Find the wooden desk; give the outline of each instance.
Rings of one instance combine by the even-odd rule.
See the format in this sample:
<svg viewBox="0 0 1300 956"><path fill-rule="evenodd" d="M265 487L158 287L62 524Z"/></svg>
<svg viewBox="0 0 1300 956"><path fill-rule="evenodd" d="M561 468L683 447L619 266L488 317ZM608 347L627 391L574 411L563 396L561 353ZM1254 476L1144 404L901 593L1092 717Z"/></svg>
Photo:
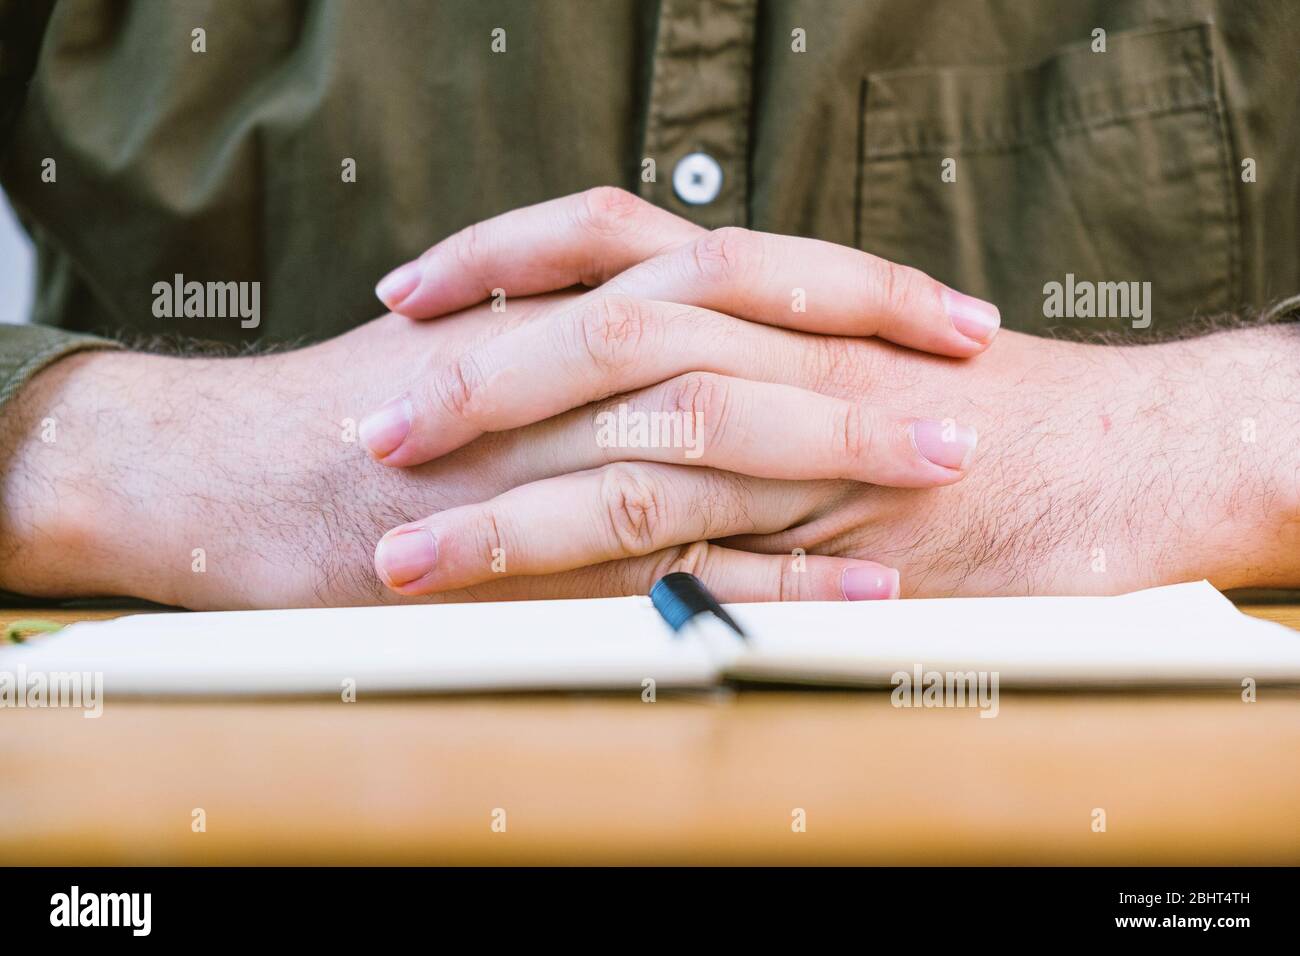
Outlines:
<svg viewBox="0 0 1300 956"><path fill-rule="evenodd" d="M0 862L52 864L261 863L666 863L670 862L1300 864L1300 691L1263 689L1256 704L1243 704L1238 694L1002 694L1000 716L982 720L974 710L899 710L883 694L755 692L660 697L658 702L587 696L494 697L343 702L113 702L96 721L69 710L0 710ZM1300 605L1243 608L1300 629ZM81 619L115 614L30 612L0 613L1 621L33 616ZM1105 834L1090 829L1094 807L1108 814ZM791 832L794 809L806 811L807 832ZM206 833L190 828L194 808L206 811ZM492 832L495 808L506 810L506 833Z"/></svg>

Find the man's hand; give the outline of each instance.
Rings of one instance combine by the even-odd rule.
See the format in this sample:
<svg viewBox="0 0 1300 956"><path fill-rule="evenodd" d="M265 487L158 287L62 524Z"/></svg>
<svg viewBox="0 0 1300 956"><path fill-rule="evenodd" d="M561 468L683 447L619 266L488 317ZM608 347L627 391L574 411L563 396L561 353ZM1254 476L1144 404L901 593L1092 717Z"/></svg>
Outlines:
<svg viewBox="0 0 1300 956"><path fill-rule="evenodd" d="M975 424L983 438L979 464L960 484L935 489L892 489L840 482L835 502L788 532L726 540L728 546L781 554L799 546L817 554L869 555L900 569L905 596L1068 594L1108 594L1205 577L1218 587L1300 587L1300 327L1286 325L1229 331L1183 342L1137 347L1098 346L1052 341L1004 331L990 353L960 365L871 342L847 342L836 385L839 393L918 409L941 408Z"/></svg>
<svg viewBox="0 0 1300 956"><path fill-rule="evenodd" d="M618 189L598 189L505 214L456 234L383 279L376 290L385 303L413 317L426 318L479 301L495 292L521 296L583 284L599 286L539 320L441 361L360 423L360 439L385 465L414 466L455 450L483 435L528 425L619 393L652 407L650 421L683 422L692 442L666 450L658 441L597 442L609 457L692 463L754 477L801 480L848 478L899 487L934 487L959 480L975 451L976 431L946 416L921 418L904 409L818 391L841 354L846 335L882 337L936 354L963 358L982 353L997 332L997 308L955 292L918 271L833 244L735 229L707 233ZM376 567L389 586L403 594L425 594L491 579L479 549L456 546L487 520L531 530L517 573L536 574L572 569L597 557L677 543L704 512L680 504L707 494L712 477L681 469L641 468L628 494L673 517L632 515L626 523L657 526L594 538L566 532L565 503L598 498L607 480L602 474L577 474L517 490L490 511L464 509L395 528L377 548ZM746 490L792 499L790 489L758 482ZM789 513L759 498L760 522ZM570 438L587 455L598 428Z"/></svg>

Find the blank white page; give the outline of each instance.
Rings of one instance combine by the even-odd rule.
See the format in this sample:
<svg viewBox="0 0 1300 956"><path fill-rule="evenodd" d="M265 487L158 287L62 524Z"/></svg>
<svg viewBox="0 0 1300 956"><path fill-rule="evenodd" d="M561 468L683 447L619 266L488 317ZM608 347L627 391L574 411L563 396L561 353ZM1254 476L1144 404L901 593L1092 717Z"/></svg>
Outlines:
<svg viewBox="0 0 1300 956"><path fill-rule="evenodd" d="M105 694L340 694L345 680L355 681L356 694L529 689L640 688L647 677L661 687L706 686L717 681L717 669L699 643L675 638L646 597L610 599L225 612L138 614L106 622L82 623L0 652L0 670L56 671L103 672Z"/></svg>
<svg viewBox="0 0 1300 956"><path fill-rule="evenodd" d="M728 673L760 679L789 679L887 686L896 671L912 672L919 663L925 670L998 672L1001 686L1237 682L1246 677L1273 682L1300 681L1300 634L1282 625L1245 616L1207 582L1200 581L1105 597L1034 597L970 598L857 603L751 604L728 607L739 624L752 632L751 649L731 663Z"/></svg>

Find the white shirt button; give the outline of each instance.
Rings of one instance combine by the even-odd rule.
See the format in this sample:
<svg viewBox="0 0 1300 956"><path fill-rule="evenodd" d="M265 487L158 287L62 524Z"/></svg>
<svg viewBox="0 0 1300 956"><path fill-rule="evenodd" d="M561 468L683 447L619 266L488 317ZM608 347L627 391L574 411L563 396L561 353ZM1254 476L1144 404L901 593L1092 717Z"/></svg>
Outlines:
<svg viewBox="0 0 1300 956"><path fill-rule="evenodd" d="M710 203L717 197L722 187L723 173L719 164L710 155L700 152L695 152L682 157L676 165L673 174L673 188L679 199L685 203L693 205L701 205Z"/></svg>

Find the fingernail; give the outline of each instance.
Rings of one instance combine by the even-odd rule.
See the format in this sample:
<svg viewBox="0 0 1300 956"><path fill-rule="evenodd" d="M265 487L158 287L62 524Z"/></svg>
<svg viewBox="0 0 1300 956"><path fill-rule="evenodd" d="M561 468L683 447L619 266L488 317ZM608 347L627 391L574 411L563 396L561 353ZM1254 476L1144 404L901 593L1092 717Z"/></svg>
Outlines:
<svg viewBox="0 0 1300 956"><path fill-rule="evenodd" d="M419 261L411 261L397 268L380 280L375 289L376 295L389 309L393 309L409 296L419 283L421 272Z"/></svg>
<svg viewBox="0 0 1300 956"><path fill-rule="evenodd" d="M390 587L398 587L423 577L433 569L437 560L437 545L432 533L425 528L417 527L391 533L380 540L375 553L375 566L380 575Z"/></svg>
<svg viewBox="0 0 1300 956"><path fill-rule="evenodd" d="M930 462L947 468L960 469L966 468L977 446L978 434L972 426L961 425L950 419L942 421L921 419L913 422L911 428L913 444L919 454Z"/></svg>
<svg viewBox="0 0 1300 956"><path fill-rule="evenodd" d="M996 306L977 298L946 288L943 294L945 309L953 325L961 334L982 344L986 344L992 340L1000 325L1000 312Z"/></svg>
<svg viewBox="0 0 1300 956"><path fill-rule="evenodd" d="M388 402L364 418L358 427L358 437L363 445L373 457L381 460L391 454L402 444L410 430L412 417L412 407L409 398L402 396Z"/></svg>
<svg viewBox="0 0 1300 956"><path fill-rule="evenodd" d="M848 567L842 572L841 587L844 599L850 601L898 599L900 592L900 575L897 569L873 563Z"/></svg>

